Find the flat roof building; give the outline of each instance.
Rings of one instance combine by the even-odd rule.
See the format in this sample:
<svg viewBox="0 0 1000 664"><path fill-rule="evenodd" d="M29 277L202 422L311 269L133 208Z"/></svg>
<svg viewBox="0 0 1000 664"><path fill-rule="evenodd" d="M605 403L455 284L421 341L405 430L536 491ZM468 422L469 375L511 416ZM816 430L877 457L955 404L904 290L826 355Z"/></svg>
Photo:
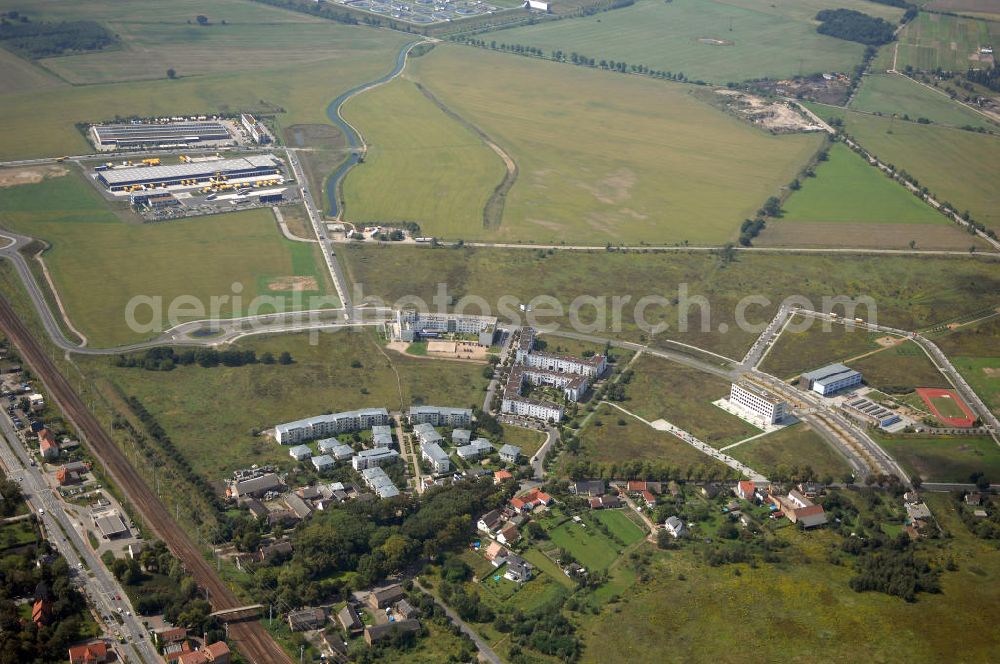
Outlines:
<svg viewBox="0 0 1000 664"><path fill-rule="evenodd" d="M224 176L229 179L277 174L281 174L281 161L269 155L250 155L250 156L207 162L190 162L172 165L148 166L139 166L104 170L97 173L97 180L111 191L119 191L138 185L176 185L191 181L198 183L207 182L219 176Z"/></svg>
<svg viewBox="0 0 1000 664"><path fill-rule="evenodd" d="M479 345L492 346L498 322L496 317L458 314L421 312L413 309L401 310L396 311L396 320L392 327L394 336L402 341L414 341L422 337L434 337L443 334L476 334Z"/></svg>
<svg viewBox="0 0 1000 664"><path fill-rule="evenodd" d="M468 427L472 423L472 410L467 408L442 407L434 406L412 406L409 411L409 422L414 425L423 423L427 423L436 426Z"/></svg>
<svg viewBox="0 0 1000 664"><path fill-rule="evenodd" d="M520 455L521 451L520 447L509 444L505 444L499 449L499 454L502 461L509 463L516 463Z"/></svg>
<svg viewBox="0 0 1000 664"><path fill-rule="evenodd" d="M455 453L464 461L473 461L485 455L492 453L494 449L493 445L485 438L477 438L467 445L456 448Z"/></svg>
<svg viewBox="0 0 1000 664"><path fill-rule="evenodd" d="M736 382L731 385L730 402L761 418L768 424L774 424L783 420L787 413L787 404L784 400L761 387L749 381Z"/></svg>
<svg viewBox="0 0 1000 664"><path fill-rule="evenodd" d="M188 145L200 142L213 141L232 141L233 137L223 123L218 121L197 121L191 122L109 124L94 126L92 130L99 147L110 147L121 149L170 145Z"/></svg>
<svg viewBox="0 0 1000 664"><path fill-rule="evenodd" d="M836 363L813 371L805 372L800 375L799 386L806 390L811 390L823 396L828 396L836 392L862 384L863 377L861 373L842 364Z"/></svg>
<svg viewBox="0 0 1000 664"><path fill-rule="evenodd" d="M369 408L353 411L348 411L326 415L322 415L277 425L275 429L275 438L279 444L293 444L322 437L357 431L375 426L389 424L389 412L384 408Z"/></svg>
<svg viewBox="0 0 1000 664"><path fill-rule="evenodd" d="M430 463L435 473L449 472L451 463L449 457L436 442L420 443L421 457Z"/></svg>
<svg viewBox="0 0 1000 664"><path fill-rule="evenodd" d="M391 448L374 448L360 451L352 459L352 466L355 470L359 471L393 461L399 457L399 453L395 450Z"/></svg>
<svg viewBox="0 0 1000 664"><path fill-rule="evenodd" d="M368 467L360 472L367 486L380 498L386 499L397 496L401 493L381 467Z"/></svg>

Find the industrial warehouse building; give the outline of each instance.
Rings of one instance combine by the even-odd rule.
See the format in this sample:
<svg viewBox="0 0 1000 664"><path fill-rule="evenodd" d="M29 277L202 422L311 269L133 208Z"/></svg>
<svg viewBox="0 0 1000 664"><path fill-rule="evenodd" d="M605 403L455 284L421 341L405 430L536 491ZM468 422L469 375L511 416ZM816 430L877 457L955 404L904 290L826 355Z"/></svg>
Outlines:
<svg viewBox="0 0 1000 664"><path fill-rule="evenodd" d="M801 374L799 384L804 390L811 390L823 396L828 396L841 390L850 388L861 384L863 378L861 373L839 363L829 365L823 368Z"/></svg>
<svg viewBox="0 0 1000 664"><path fill-rule="evenodd" d="M756 384L746 381L732 384L729 400L731 404L737 405L749 411L753 414L761 418L768 424L775 424L782 421L786 415L787 403Z"/></svg>
<svg viewBox="0 0 1000 664"><path fill-rule="evenodd" d="M97 180L111 191L122 191L132 187L145 185L162 186L180 185L184 182L193 180L197 183L206 183L220 175L230 180L241 178L282 174L282 164L280 160L269 155L251 155L251 156L205 162L190 162L173 165L141 166L104 170L97 173Z"/></svg>
<svg viewBox="0 0 1000 664"><path fill-rule="evenodd" d="M144 147L183 146L201 142L216 141L232 141L233 137L223 123L218 121L195 121L189 122L154 123L136 123L93 126L93 134L99 147L110 147L120 149Z"/></svg>

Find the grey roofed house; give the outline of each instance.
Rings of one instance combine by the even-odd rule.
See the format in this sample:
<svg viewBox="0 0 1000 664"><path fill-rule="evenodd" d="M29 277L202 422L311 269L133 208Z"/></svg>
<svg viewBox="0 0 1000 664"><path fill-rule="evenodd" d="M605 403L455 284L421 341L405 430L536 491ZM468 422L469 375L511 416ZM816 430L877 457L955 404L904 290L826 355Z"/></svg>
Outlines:
<svg viewBox="0 0 1000 664"><path fill-rule="evenodd" d="M237 482L235 486L235 490L238 497L248 496L255 497L259 497L271 491L279 490L284 487L279 477L273 473L268 473L258 477Z"/></svg>
<svg viewBox="0 0 1000 664"><path fill-rule="evenodd" d="M414 618L419 614L419 610L412 606L405 598L395 603L394 610L405 618Z"/></svg>
<svg viewBox="0 0 1000 664"><path fill-rule="evenodd" d="M328 438L319 441L318 446L320 454L329 454L339 461L347 459L353 456L353 448L349 445L342 442L336 438Z"/></svg>
<svg viewBox="0 0 1000 664"><path fill-rule="evenodd" d="M268 513L267 509L258 499L252 498L244 502L245 507L256 517L266 516Z"/></svg>
<svg viewBox="0 0 1000 664"><path fill-rule="evenodd" d="M676 516L669 516L664 523L665 527L670 534L676 538L684 535L687 531L686 526L682 520Z"/></svg>
<svg viewBox="0 0 1000 664"><path fill-rule="evenodd" d="M390 425L374 425L371 430L373 435L386 434L391 436L392 432L392 429Z"/></svg>
<svg viewBox="0 0 1000 664"><path fill-rule="evenodd" d="M391 447L393 443L392 435L388 433L377 433L373 435L373 443L375 447Z"/></svg>
<svg viewBox="0 0 1000 664"><path fill-rule="evenodd" d="M321 472L329 469L335 466L336 463L332 456L326 454L312 457L311 461L317 471Z"/></svg>
<svg viewBox="0 0 1000 664"><path fill-rule="evenodd" d="M478 438L467 445L456 448L456 452L461 459L466 460L473 460L492 452L494 448L490 442L483 438Z"/></svg>
<svg viewBox="0 0 1000 664"><path fill-rule="evenodd" d="M519 583L530 580L533 566L521 557L515 554L511 554L507 559L504 577L510 580Z"/></svg>
<svg viewBox="0 0 1000 664"><path fill-rule="evenodd" d="M318 486L305 486L296 490L297 495L306 500L314 500L322 497L323 493ZM313 457L315 459L320 457Z"/></svg>
<svg viewBox="0 0 1000 664"><path fill-rule="evenodd" d="M471 439L471 430L459 428L452 431L452 441L454 445L459 446L467 445Z"/></svg>
<svg viewBox="0 0 1000 664"><path fill-rule="evenodd" d="M374 589L370 592L368 600L370 605L374 608L379 609L383 609L405 598L402 587L398 584L394 584L381 588Z"/></svg>
<svg viewBox="0 0 1000 664"><path fill-rule="evenodd" d="M440 444L444 439L435 429L432 424L426 423L425 423L415 425L413 430L421 443L436 443Z"/></svg>
<svg viewBox="0 0 1000 664"><path fill-rule="evenodd" d="M501 515L499 510L492 510L482 515L477 523L477 528L486 532L490 532L494 531L502 524Z"/></svg>
<svg viewBox="0 0 1000 664"><path fill-rule="evenodd" d="M797 510L797 522L802 524L803 528L810 528L826 524L828 519L825 513L821 508L815 511L807 508L806 510ZM803 511L807 512L804 514L798 513Z"/></svg>
<svg viewBox="0 0 1000 664"><path fill-rule="evenodd" d="M593 497L602 496L606 490L606 486L604 480L583 480L575 482L574 489L577 496L584 496Z"/></svg>
<svg viewBox="0 0 1000 664"><path fill-rule="evenodd" d="M312 456L312 452L308 445L297 445L289 449L289 455L297 461L302 461Z"/></svg>
<svg viewBox="0 0 1000 664"><path fill-rule="evenodd" d="M362 631L364 626L360 618L352 605L348 604L337 613L337 619L345 631L349 633L354 633Z"/></svg>
<svg viewBox="0 0 1000 664"><path fill-rule="evenodd" d="M284 497L284 502L293 513L300 519L304 519L310 515L313 510L299 496L293 493L290 493Z"/></svg>
<svg viewBox="0 0 1000 664"><path fill-rule="evenodd" d="M500 448L499 453L501 460L510 463L515 463L520 455L521 451L520 447L508 444L505 444Z"/></svg>
<svg viewBox="0 0 1000 664"><path fill-rule="evenodd" d="M287 619L289 627L292 631L298 631L313 630L321 628L325 623L326 617L323 608L305 608L300 610L289 612Z"/></svg>
<svg viewBox="0 0 1000 664"><path fill-rule="evenodd" d="M419 622L415 619L405 619L403 620L365 627L364 634L365 641L370 645L390 637L395 632L399 633L414 632L419 631L421 627Z"/></svg>

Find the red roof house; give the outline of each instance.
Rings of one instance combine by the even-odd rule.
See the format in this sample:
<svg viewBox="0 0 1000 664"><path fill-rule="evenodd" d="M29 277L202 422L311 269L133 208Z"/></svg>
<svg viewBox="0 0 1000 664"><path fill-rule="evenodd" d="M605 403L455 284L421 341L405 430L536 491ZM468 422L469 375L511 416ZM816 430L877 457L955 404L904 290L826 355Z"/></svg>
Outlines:
<svg viewBox="0 0 1000 664"><path fill-rule="evenodd" d="M651 508L655 506L656 502L656 498L651 492L647 490L642 490L641 495L647 506Z"/></svg>
<svg viewBox="0 0 1000 664"><path fill-rule="evenodd" d="M75 646L68 649L70 664L103 664L107 662L107 646L102 642L96 642Z"/></svg>
<svg viewBox="0 0 1000 664"><path fill-rule="evenodd" d="M752 500L754 496L755 484L751 481L739 481L734 490L735 495L744 500Z"/></svg>
<svg viewBox="0 0 1000 664"><path fill-rule="evenodd" d="M494 483L499 484L505 481L513 479L513 476L511 472L507 470L499 470L494 473Z"/></svg>

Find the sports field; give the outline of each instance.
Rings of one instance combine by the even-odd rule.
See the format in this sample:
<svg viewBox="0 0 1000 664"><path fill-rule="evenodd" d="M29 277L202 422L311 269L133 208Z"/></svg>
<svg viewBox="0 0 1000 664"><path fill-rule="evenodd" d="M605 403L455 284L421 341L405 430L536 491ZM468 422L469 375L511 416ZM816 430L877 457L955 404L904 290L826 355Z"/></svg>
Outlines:
<svg viewBox="0 0 1000 664"><path fill-rule="evenodd" d="M813 477L822 480L831 478L839 482L850 472L850 468L843 457L806 424L798 423L727 450L725 453L773 479L801 477L811 471Z"/></svg>
<svg viewBox="0 0 1000 664"><path fill-rule="evenodd" d="M249 338L233 346L239 350L255 350L256 354L290 352L295 363L205 369L196 365L163 372L112 367L106 358L80 358L76 360L102 393L112 395L111 385L119 387L124 394L137 396L163 426L190 464L211 481L217 480L235 468L268 463L292 465L286 448L250 433L253 428L263 430L277 423L334 411L383 406L393 410L416 402L470 405L481 393L486 382L478 365L453 362L429 362L393 354L386 357L379 349L379 343L371 331L322 333L314 345L307 333ZM224 445L205 445L207 440L226 441Z"/></svg>
<svg viewBox="0 0 1000 664"><path fill-rule="evenodd" d="M996 230L1000 230L1000 189L995 186L996 174L1000 169L1000 138L940 126L894 121L889 118L849 112L846 116L846 129L862 146L885 162L894 164L917 178L922 186L927 186L940 200L949 201L960 211L969 210L973 218Z"/></svg>
<svg viewBox="0 0 1000 664"><path fill-rule="evenodd" d="M875 334L851 326L836 324L828 324L801 316L794 316L760 365L761 370L782 378L791 378L802 372L819 368L825 365L868 353L880 347L874 341Z"/></svg>
<svg viewBox="0 0 1000 664"><path fill-rule="evenodd" d="M721 83L766 77L777 78L831 71L848 71L861 61L863 45L818 34L814 17L818 10L829 8L829 3L814 0L776 5L765 0L674 0L668 3L658 0L640 0L632 6L587 17L541 23L505 31L496 35L496 41L540 48L547 54L553 51L575 52L598 61L607 59L683 74L689 79ZM903 13L898 9L859 0L837 2L838 7L856 9L895 20Z"/></svg>
<svg viewBox="0 0 1000 664"><path fill-rule="evenodd" d="M684 241L718 243L735 238L740 222L789 181L819 145L820 137L803 135L771 136L699 101L683 86L501 54L444 43L409 65L406 75L419 80L446 106L494 140L516 163L519 175L508 195L499 230L484 230L481 214L420 219L423 233L452 239L598 244L626 242L679 243ZM437 160L445 149L466 151L468 133L444 113L431 114L423 99L411 95L402 99L418 104L360 120L362 133L392 138L379 164L364 164L347 180L357 177L388 183L391 177L367 172L381 167L396 175L392 199L414 202L409 208L395 207L402 219L413 219L416 213L429 214L427 182L466 181L465 166L455 156L438 165ZM498 159L479 146L469 167L479 174L472 200L483 200L499 182ZM430 136L459 137L457 145L442 143L421 162L419 152L428 147L419 134L407 131L406 119L412 111L434 123L421 130ZM355 204L354 213L368 219L388 205L368 199ZM386 127L385 121L402 127Z"/></svg>
<svg viewBox="0 0 1000 664"><path fill-rule="evenodd" d="M354 98L345 105L342 112L347 121L362 128L365 140L370 146L364 163L354 169L344 181L343 188L348 218L354 221L414 220L421 224L422 232L434 234L438 224L448 224L457 229L468 228L471 236L482 233L483 209L493 190L503 179L505 171L504 162L474 133L449 117L431 101L410 80L398 79L389 84Z"/></svg>
<svg viewBox="0 0 1000 664"><path fill-rule="evenodd" d="M947 71L964 72L971 66L980 66L979 51L980 47L992 46L1000 36L1000 23L964 17L922 12L899 35L896 69L903 71L907 66L924 71L932 71L939 68ZM994 9L999 11L994 2Z"/></svg>
<svg viewBox="0 0 1000 664"><path fill-rule="evenodd" d="M745 310L748 323L767 325L783 299L795 294L807 298L814 308L823 308L823 297L874 298L880 323L915 330L982 309L982 299L1000 292L1000 277L993 262L935 257L812 255L806 257L740 253L735 261L725 265L715 255L675 253L646 254L598 251L593 253L505 249L392 247L386 248L349 245L337 250L352 283L359 284L365 296L377 296L389 304L413 295L430 303L442 283L456 302L466 295L483 296L494 314L513 322L528 320L514 305L502 310L500 297L509 296L515 302L528 303L539 295L552 295L563 306L563 313L539 318L539 322L566 324L569 304L580 295L604 298L607 324L603 325L585 308L580 311L581 323L598 322L596 335L620 337L660 345L663 339L674 339L741 359L761 331L741 328L735 318L736 306L745 295L761 295L770 303ZM641 312L648 325L667 324L653 339L636 324L636 302L651 294L667 299ZM612 329L614 296L633 298L623 306L620 330ZM710 302L707 311L690 300L700 294ZM859 307L859 316L867 316L865 306ZM682 327L683 311L687 314L687 327Z"/></svg>
<svg viewBox="0 0 1000 664"><path fill-rule="evenodd" d="M877 224L933 224L948 225L947 219L907 191L903 186L889 178L839 141L831 146L828 160L819 163L815 170L816 177L802 179L800 190L793 192L784 205L781 223L798 222L832 222ZM879 232L874 227L872 233Z"/></svg>
<svg viewBox="0 0 1000 664"><path fill-rule="evenodd" d="M270 208L151 224L123 221L82 177L76 173L4 190L0 203L0 225L45 240L53 247L43 255L73 323L89 338L89 345L97 347L132 342L148 336L131 331L125 323L125 307L133 296L162 296L164 319L168 303L180 295L192 296L209 308L211 296L233 295L232 284L242 284L243 307L257 296L270 296L287 308L297 307L285 281L303 281L302 297L332 292L315 245L285 240L280 234ZM227 301L219 309L222 316L232 315L232 303Z"/></svg>
<svg viewBox="0 0 1000 664"><path fill-rule="evenodd" d="M974 423L975 417L974 413L954 390L936 388L922 387L917 389L918 394L934 415L946 426L969 427Z"/></svg>
<svg viewBox="0 0 1000 664"><path fill-rule="evenodd" d="M902 75L896 74L873 74L865 77L851 104L851 109L888 115L906 116L913 121L924 117L935 123L958 127L971 126L1000 132L1000 125L989 120L981 114L949 98L945 93L931 89Z"/></svg>

